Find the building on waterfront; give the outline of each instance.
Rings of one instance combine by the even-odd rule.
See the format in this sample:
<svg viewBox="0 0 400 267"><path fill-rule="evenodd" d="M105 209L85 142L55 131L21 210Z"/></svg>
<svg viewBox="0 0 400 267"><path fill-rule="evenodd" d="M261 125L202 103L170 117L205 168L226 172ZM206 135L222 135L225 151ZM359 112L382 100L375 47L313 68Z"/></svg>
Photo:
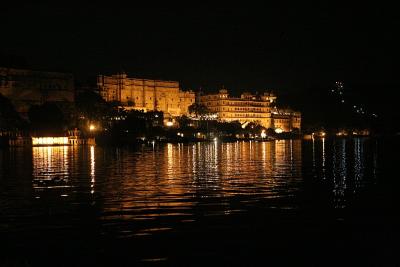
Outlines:
<svg viewBox="0 0 400 267"><path fill-rule="evenodd" d="M299 112L288 109L281 109L275 108L271 110L272 125L270 127L278 131L286 132L290 132L296 130L300 130L301 128L301 113Z"/></svg>
<svg viewBox="0 0 400 267"><path fill-rule="evenodd" d="M222 89L217 94L209 94L200 96L200 103L204 105L212 112L217 114L219 119L227 122L238 121L243 125L252 122L258 123L266 128L271 128L278 131L287 132L292 131L301 127L301 113L288 110L283 110L276 108L276 96L271 93L266 93L259 95L248 93L244 93L239 97L231 97L226 89Z"/></svg>
<svg viewBox="0 0 400 267"><path fill-rule="evenodd" d="M188 107L195 102L195 93L191 91L182 91L180 88L179 82L173 81L151 80L146 79L130 78L124 73L113 75L110 76L99 75L97 79L97 83L100 94L106 101L111 102L115 101L128 110L131 109L147 111L161 111L168 115L175 116L188 115Z"/></svg>
<svg viewBox="0 0 400 267"><path fill-rule="evenodd" d="M11 100L18 112L24 115L28 112L30 106L42 104L46 102L74 102L74 78L72 74L53 72L36 71L23 69L5 68L0 68L0 93Z"/></svg>

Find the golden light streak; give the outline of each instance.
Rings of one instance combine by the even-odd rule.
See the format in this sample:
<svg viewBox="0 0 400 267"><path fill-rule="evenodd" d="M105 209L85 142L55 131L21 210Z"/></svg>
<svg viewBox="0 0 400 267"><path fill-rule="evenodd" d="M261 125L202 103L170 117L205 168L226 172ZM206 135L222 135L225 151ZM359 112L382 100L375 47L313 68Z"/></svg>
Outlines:
<svg viewBox="0 0 400 267"><path fill-rule="evenodd" d="M68 145L68 137L32 137L32 145Z"/></svg>

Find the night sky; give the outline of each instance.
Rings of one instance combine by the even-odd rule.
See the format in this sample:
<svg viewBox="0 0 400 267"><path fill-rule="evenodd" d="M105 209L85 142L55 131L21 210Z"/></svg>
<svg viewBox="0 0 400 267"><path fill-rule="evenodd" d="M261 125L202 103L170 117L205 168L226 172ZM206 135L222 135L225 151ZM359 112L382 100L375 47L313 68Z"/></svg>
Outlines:
<svg viewBox="0 0 400 267"><path fill-rule="evenodd" d="M305 109L324 95L340 79L355 98L385 115L393 113L394 107L383 103L396 104L395 96L400 84L398 67L400 56L399 17L394 7L379 5L335 6L324 3L318 5L256 6L249 8L233 5L216 7L146 8L120 3L71 5L73 4L19 4L2 8L0 20L2 27L2 36L0 44L0 58L2 65L24 65L33 69L73 72L78 81L85 81L100 73L109 74L124 70L132 77L178 80L184 89L201 89L212 92L223 86L236 93L246 90L257 92L272 90L280 95L296 108Z"/></svg>

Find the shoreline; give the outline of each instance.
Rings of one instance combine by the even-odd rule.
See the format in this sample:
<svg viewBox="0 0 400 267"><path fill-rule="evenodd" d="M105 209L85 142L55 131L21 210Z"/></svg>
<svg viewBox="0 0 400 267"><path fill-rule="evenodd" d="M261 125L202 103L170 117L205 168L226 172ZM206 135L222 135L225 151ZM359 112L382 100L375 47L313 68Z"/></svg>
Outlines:
<svg viewBox="0 0 400 267"><path fill-rule="evenodd" d="M135 146L145 145L168 144L185 144L194 143L215 142L222 143L245 142L268 142L284 140L293 140L312 141L313 139L305 138L305 135L293 135L289 136L281 136L261 138L247 138L225 137L216 137L204 139L205 138L163 138L159 139L155 138L144 139L146 140L132 138L112 139L104 137L95 138L95 142L85 142L78 144L49 144L33 145L27 142L15 145L11 145L7 142L5 142L4 137L0 138L0 149L12 148L49 147L61 147L66 146L70 147L85 146L85 147L89 146L112 147ZM364 138L372 139L393 138L400 137L397 135L376 135L372 136L337 136L315 137L314 140L330 140L335 139L339 140L346 139L346 140Z"/></svg>

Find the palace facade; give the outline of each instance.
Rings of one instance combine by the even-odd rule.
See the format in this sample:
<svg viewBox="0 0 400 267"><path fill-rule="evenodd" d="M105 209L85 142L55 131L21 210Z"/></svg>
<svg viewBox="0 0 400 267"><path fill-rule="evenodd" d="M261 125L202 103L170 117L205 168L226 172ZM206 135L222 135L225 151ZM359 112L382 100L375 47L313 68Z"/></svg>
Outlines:
<svg viewBox="0 0 400 267"><path fill-rule="evenodd" d="M0 93L11 100L18 112L24 115L28 112L30 106L42 104L46 102L74 102L74 78L72 74L53 72L46 72L21 69L7 68L0 68Z"/></svg>
<svg viewBox="0 0 400 267"><path fill-rule="evenodd" d="M146 79L130 78L124 73L120 74L112 75L111 76L99 75L97 79L98 90L103 98L109 102L115 101L120 103L123 108L147 111L161 111L172 116L188 115L188 107L195 102L195 93L191 91L182 91L180 88L179 82L173 81L151 80Z"/></svg>
<svg viewBox="0 0 400 267"><path fill-rule="evenodd" d="M275 105L276 99L277 97L271 93L265 93L261 95L256 95L248 93L244 93L239 97L230 97L226 89L222 89L216 94L200 95L200 103L204 105L212 112L217 114L220 120L228 122L238 121L242 124L253 122L258 123L266 128L271 128L277 131L288 132L292 131L296 129L301 130L301 113L288 110L277 109Z"/></svg>
<svg viewBox="0 0 400 267"><path fill-rule="evenodd" d="M301 113L297 111L295 111L288 109L280 109L274 108L271 112L272 123L271 128L276 129L274 130L279 129L283 131L284 132L290 132L297 129L297 130L301 130Z"/></svg>

